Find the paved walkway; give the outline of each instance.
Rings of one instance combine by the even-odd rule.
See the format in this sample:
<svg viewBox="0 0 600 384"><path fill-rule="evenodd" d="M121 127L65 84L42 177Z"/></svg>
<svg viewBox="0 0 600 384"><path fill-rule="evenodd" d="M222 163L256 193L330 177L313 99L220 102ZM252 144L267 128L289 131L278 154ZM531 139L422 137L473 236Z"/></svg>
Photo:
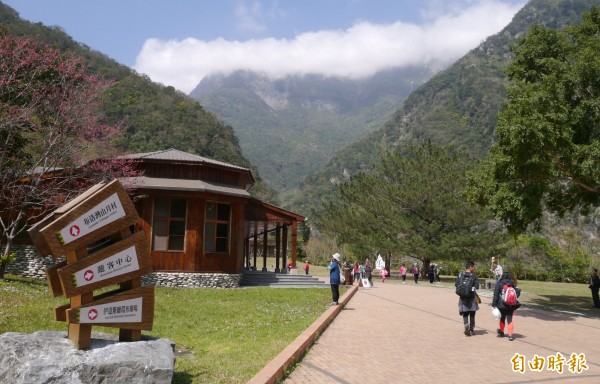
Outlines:
<svg viewBox="0 0 600 384"><path fill-rule="evenodd" d="M600 383L600 318L589 318L572 314L553 312L524 306L515 313L515 341L496 337L497 320L492 318L489 292L482 292L482 303L477 314L475 335L469 338L463 334L462 318L457 311L458 298L452 289L426 283L408 283L404 284L389 283L377 285L372 289L361 288L315 343L284 383L288 384L361 383L429 383L433 382L454 383ZM547 368L549 357L560 357L557 353L563 354L565 361L562 374ZM539 371L532 370L528 364L537 356L544 358L546 365ZM568 360L588 367L579 374L569 371ZM516 355L518 361L522 358L525 365L525 373L513 372L513 368L521 368L510 361ZM571 360L573 353L579 356Z"/></svg>

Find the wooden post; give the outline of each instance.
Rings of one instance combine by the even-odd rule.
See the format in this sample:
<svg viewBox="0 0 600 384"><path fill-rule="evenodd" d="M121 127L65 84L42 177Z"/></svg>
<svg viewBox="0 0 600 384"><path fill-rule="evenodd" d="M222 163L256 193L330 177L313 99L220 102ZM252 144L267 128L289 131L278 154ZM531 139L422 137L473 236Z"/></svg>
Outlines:
<svg viewBox="0 0 600 384"><path fill-rule="evenodd" d="M141 330L137 329L129 329L119 328L119 341L141 341ZM123 282L119 284L121 290L129 290L134 288L138 288L142 286L141 281L141 277L137 277L130 280ZM123 240L132 235L129 228L123 228L118 234L121 240Z"/></svg>
<svg viewBox="0 0 600 384"><path fill-rule="evenodd" d="M258 270L257 267L257 260L258 242L258 236L255 231L255 233L253 239L253 266L255 271Z"/></svg>
<svg viewBox="0 0 600 384"><path fill-rule="evenodd" d="M267 271L267 264L268 244L268 239L267 224L266 222L264 226L263 237L263 266L262 271L265 272Z"/></svg>
<svg viewBox="0 0 600 384"><path fill-rule="evenodd" d="M131 329L119 328L119 341L141 341L141 329ZM140 277L119 284L122 290L127 290L135 288L138 288L142 286Z"/></svg>
<svg viewBox="0 0 600 384"><path fill-rule="evenodd" d="M68 323L68 337L78 349L85 349L91 347L91 325L86 324ZM70 298L70 308L76 308L93 301L93 291L75 296ZM75 251L70 251L66 253L67 263L73 263L86 256L87 256L87 249L86 248Z"/></svg>
<svg viewBox="0 0 600 384"><path fill-rule="evenodd" d="M250 269L250 242L249 233L245 236L244 243L244 253L245 269L248 270Z"/></svg>

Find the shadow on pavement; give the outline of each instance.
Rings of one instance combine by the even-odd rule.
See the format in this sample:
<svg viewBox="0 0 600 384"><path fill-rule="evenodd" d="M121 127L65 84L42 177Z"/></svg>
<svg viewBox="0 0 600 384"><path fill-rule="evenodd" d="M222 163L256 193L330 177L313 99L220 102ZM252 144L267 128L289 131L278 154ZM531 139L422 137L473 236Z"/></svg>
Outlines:
<svg viewBox="0 0 600 384"><path fill-rule="evenodd" d="M574 303L574 305L555 305L549 304L547 299L536 299L522 305L521 308L516 311L518 317L530 317L547 321L570 321L582 316L592 318L600 318L600 310L594 310L594 308L588 310L582 309L580 303ZM544 296L553 300L553 296ZM576 300L577 302L577 298L572 298Z"/></svg>

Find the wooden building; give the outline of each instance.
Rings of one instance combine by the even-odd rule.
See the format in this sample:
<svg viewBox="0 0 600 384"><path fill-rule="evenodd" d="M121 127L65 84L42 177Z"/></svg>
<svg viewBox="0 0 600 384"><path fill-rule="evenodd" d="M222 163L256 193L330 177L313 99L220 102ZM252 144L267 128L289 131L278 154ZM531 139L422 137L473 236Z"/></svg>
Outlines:
<svg viewBox="0 0 600 384"><path fill-rule="evenodd" d="M142 220L139 224L148 235L154 272L240 273L245 269L267 270L267 250L273 248L276 261L275 272L285 272L289 256L294 267L296 263L297 224L305 220L302 216L255 199L248 193L255 180L249 169L187 153L174 149L153 152L133 154L122 157L135 161L138 169L144 172L142 176L122 179L123 184L134 191L136 208Z"/></svg>

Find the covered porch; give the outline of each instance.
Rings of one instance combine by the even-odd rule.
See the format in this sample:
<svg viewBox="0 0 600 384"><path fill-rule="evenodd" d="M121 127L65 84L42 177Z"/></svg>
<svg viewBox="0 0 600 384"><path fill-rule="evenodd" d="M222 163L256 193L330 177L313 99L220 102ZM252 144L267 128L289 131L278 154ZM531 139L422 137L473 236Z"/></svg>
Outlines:
<svg viewBox="0 0 600 384"><path fill-rule="evenodd" d="M291 261L291 268L295 270L296 266L298 231L298 225L306 219L302 216L255 199L250 199L245 207L244 250L244 269L249 270L287 274L288 270L287 264ZM274 260L274 264L269 264L268 260Z"/></svg>

